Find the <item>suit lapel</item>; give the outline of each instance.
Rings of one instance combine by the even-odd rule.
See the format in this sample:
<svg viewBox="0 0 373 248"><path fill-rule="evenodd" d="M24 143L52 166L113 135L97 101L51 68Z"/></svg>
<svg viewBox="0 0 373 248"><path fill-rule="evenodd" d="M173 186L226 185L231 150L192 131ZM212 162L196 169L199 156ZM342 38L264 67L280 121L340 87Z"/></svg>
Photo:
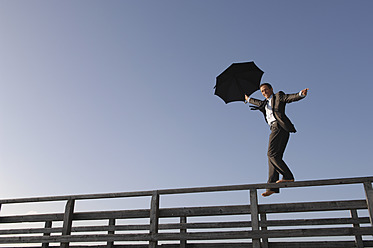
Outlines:
<svg viewBox="0 0 373 248"><path fill-rule="evenodd" d="M275 109L276 97L274 93L273 93L271 101L271 106L273 115L276 120L278 120L277 115L275 111Z"/></svg>
<svg viewBox="0 0 373 248"><path fill-rule="evenodd" d="M275 101L275 95L273 92L272 97L270 105L271 103L271 106L273 112Z"/></svg>

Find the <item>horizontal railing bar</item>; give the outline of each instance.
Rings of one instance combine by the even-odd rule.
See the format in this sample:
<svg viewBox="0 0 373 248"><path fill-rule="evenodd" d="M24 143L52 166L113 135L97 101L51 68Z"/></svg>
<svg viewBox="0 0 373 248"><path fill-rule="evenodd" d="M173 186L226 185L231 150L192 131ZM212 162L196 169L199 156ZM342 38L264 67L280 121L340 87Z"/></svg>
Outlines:
<svg viewBox="0 0 373 248"><path fill-rule="evenodd" d="M316 248L314 247L321 248L355 248L356 246L355 241L327 241L329 242L321 241L317 241L295 242L281 242L275 241L277 242L269 242L271 248ZM248 248L252 247L252 243L246 242L248 243L241 243L243 242L238 243L234 242L230 243L222 243L224 242L218 243L217 242L211 243L199 243L193 242L193 248L227 248L225 247L233 248ZM162 244L161 248L178 248L181 246L178 244ZM373 241L364 241L364 247L373 247ZM138 248L148 248L145 246L141 247L133 246L118 246L118 248L131 248L129 247Z"/></svg>
<svg viewBox="0 0 373 248"><path fill-rule="evenodd" d="M259 209L259 213L265 213L267 214L276 213L303 212L324 211L337 211L355 209L367 209L367 204L365 200L353 200L351 201L335 201L313 202L294 203L276 204L263 204L258 206Z"/></svg>
<svg viewBox="0 0 373 248"><path fill-rule="evenodd" d="M38 234L36 233L43 234L60 233L62 232L62 228L26 228L22 229L21 228L17 229L8 229L0 230L0 235L4 235L21 234Z"/></svg>
<svg viewBox="0 0 373 248"><path fill-rule="evenodd" d="M101 242L118 241L148 241L152 240L151 234L98 234L96 235L70 235L60 236L62 235L56 236L31 236L9 237L0 237L0 244L8 244L13 243L11 244L26 243L48 243L71 242L98 242L103 241Z"/></svg>
<svg viewBox="0 0 373 248"><path fill-rule="evenodd" d="M269 242L271 248L316 248L314 247L321 248L353 248L357 247L355 241L305 241L281 242L278 241L274 242ZM364 241L364 247L373 247L373 241ZM207 248L209 247L198 246L192 247L194 248ZM214 246L216 247L210 247L213 248L219 248L219 246ZM244 246L240 247L238 248L244 248ZM231 248L235 247L233 245L233 247L229 246Z"/></svg>
<svg viewBox="0 0 373 248"><path fill-rule="evenodd" d="M283 226L281 227L302 226L312 226L333 225L342 225L363 224L367 224L371 223L369 217L361 217L356 220L349 218L337 218L315 219L309 219L277 220L268 220L265 222L266 226L270 227L270 226L274 227Z"/></svg>
<svg viewBox="0 0 373 248"><path fill-rule="evenodd" d="M210 192L225 191L235 191L255 189L277 188L298 187L323 186L337 185L348 184L355 184L367 182L373 182L373 177L359 177L357 178L351 178L329 179L317 180L299 181L284 183L273 183L251 184L240 185L220 186L205 187L195 188L188 188L172 189L158 190L159 194L175 194L198 193Z"/></svg>
<svg viewBox="0 0 373 248"><path fill-rule="evenodd" d="M279 242L269 242L271 248L316 248L355 248L356 246L355 241L307 241L303 242L299 241L295 242ZM253 245L249 242L229 242L231 243L223 242L203 243L199 243L193 242L193 248L227 248L225 247L234 248L249 248ZM117 248L148 248L148 244L129 244L121 245L119 244L114 246ZM70 245L69 248L105 248L107 245L88 245L84 246L80 245L78 246ZM164 248L179 248L181 244L161 244L157 247ZM373 241L364 241L364 247L373 247ZM58 246L50 245L49 247L53 248ZM7 247L1 247L4 248L15 248L14 247ZM39 246L33 246L29 248L36 247L41 247Z"/></svg>
<svg viewBox="0 0 373 248"><path fill-rule="evenodd" d="M284 226L288 227L297 226L309 226L332 225L341 225L364 224L370 223L369 217L361 217L357 220L350 218L337 218L315 219L301 219L279 220L269 220L265 222L267 227L273 226ZM203 229L236 228L251 228L251 221L233 221L231 222L219 222L179 223L159 224L159 230L185 229ZM149 230L149 225L145 224L141 224L137 225L127 225L105 226L86 226L72 227L72 232L95 232L118 231L140 231ZM63 228L57 227L55 228L39 228L17 229L0 230L0 235L19 234L49 233L61 233Z"/></svg>
<svg viewBox="0 0 373 248"><path fill-rule="evenodd" d="M138 225L125 225L105 226L86 226L76 227L72 227L72 232L86 232L93 231L91 232L104 231L144 231L144 230L148 231L150 226L151 225L144 224L140 224Z"/></svg>
<svg viewBox="0 0 373 248"><path fill-rule="evenodd" d="M251 228L251 221L234 221L232 222L216 222L196 223L186 223L166 224L160 225L159 229L162 230L183 229L206 229L233 228Z"/></svg>
<svg viewBox="0 0 373 248"><path fill-rule="evenodd" d="M298 187L323 186L347 184L355 184L373 181L373 177L358 177L354 178L326 179L318 180L298 181L289 183L267 184L268 183L222 186L199 187L193 188L165 189L157 190L160 195L183 194L190 193L219 192L230 191L235 191L255 189L275 188ZM29 198L7 199L0 200L0 204L24 203L31 202L60 201L73 200L86 200L110 198L140 197L151 197L154 191L138 191L136 192L105 193L99 194L69 195L63 196L35 197Z"/></svg>
<svg viewBox="0 0 373 248"><path fill-rule="evenodd" d="M343 225L362 224L366 224L370 223L369 217L360 217L357 221L350 218L338 218L316 219L300 219L278 220L267 220L266 222L260 221L260 223L265 223L267 227L273 226L284 226L288 227L297 226L311 226L334 225ZM233 221L231 222L217 222L195 223L189 223L181 224L183 223L170 224L166 224L160 225L160 229L197 229L230 228L247 228L251 227L251 221Z"/></svg>
<svg viewBox="0 0 373 248"><path fill-rule="evenodd" d="M72 195L58 196L36 197L24 198L8 199L4 199L0 200L0 204L12 204L19 203L42 202L56 201L79 200L83 200L104 199L115 198L138 197L147 197L152 195L153 191L137 191L133 192L128 192L112 193L92 194Z"/></svg>
<svg viewBox="0 0 373 248"><path fill-rule="evenodd" d="M245 231L212 232L200 232L178 233L161 233L156 235L157 240L162 241L178 240L182 239L189 240L208 240L231 239L243 239L268 238L311 237L339 236L371 235L373 232L373 227L348 228L344 227L345 228L322 228L300 229L269 230Z"/></svg>
<svg viewBox="0 0 373 248"><path fill-rule="evenodd" d="M0 217L0 223L17 223L32 222L36 222L55 221L63 221L63 214L40 214L36 215L24 215L8 216L4 216Z"/></svg>
<svg viewBox="0 0 373 248"><path fill-rule="evenodd" d="M354 209L367 209L367 205L365 200L355 200L351 201L333 201L317 202L266 204L258 205L259 213L265 213L269 214L274 213L302 212L321 211L338 211ZM233 205L231 206L217 206L195 207L173 208L161 208L159 211L159 217L162 218L188 216L186 217L201 216L237 215L245 215L250 214L250 205ZM107 211L85 212L77 212L73 214L73 221L90 220L124 219L139 218L150 218L150 209L140 209L138 210L127 210ZM57 221L63 221L63 214L38 214L34 215L4 216L0 217L0 223L13 223L34 222Z"/></svg>
<svg viewBox="0 0 373 248"><path fill-rule="evenodd" d="M201 216L207 216L230 215L245 215L250 214L250 206L248 205L235 205L231 206L225 206L199 207L177 208L164 208L159 210L159 218L175 217L188 216L186 217Z"/></svg>
<svg viewBox="0 0 373 248"><path fill-rule="evenodd" d="M160 233L152 235L148 234L109 234L105 235L101 234L95 235L78 235L56 236L37 236L5 237L0 237L0 243L2 244L37 243L72 242L95 242L126 241L151 241L156 240L160 241L185 240L211 240L234 239L275 238L302 237L314 237L337 236L371 235L373 232L373 227L361 227L359 228L325 228L303 229L270 230L248 231L213 232L201 232L179 233Z"/></svg>
<svg viewBox="0 0 373 248"><path fill-rule="evenodd" d="M149 218L150 216L150 210L148 209L142 209L138 210L129 210L109 211L87 212L77 212L73 214L73 221L86 220L91 220L112 219L121 219L142 218Z"/></svg>
<svg viewBox="0 0 373 248"><path fill-rule="evenodd" d="M326 211L348 210L353 209L367 209L367 205L365 200L355 200L351 201L336 201L314 202L294 203L272 204L267 204L259 205L259 213L273 213L296 212ZM177 217L186 216L190 217L195 216L232 215L241 215L250 214L250 209L249 205L238 205L234 206L227 206L205 207L174 208L165 209L160 209L159 217Z"/></svg>
<svg viewBox="0 0 373 248"><path fill-rule="evenodd" d="M86 220L106 220L112 218L119 219L142 218L149 218L150 214L149 213L149 209L143 209L139 210L132 210L110 211L86 212L78 212L73 214L73 221ZM63 221L63 214L38 214L36 215L24 215L8 216L4 216L0 217L0 223L15 223L34 222L57 221Z"/></svg>

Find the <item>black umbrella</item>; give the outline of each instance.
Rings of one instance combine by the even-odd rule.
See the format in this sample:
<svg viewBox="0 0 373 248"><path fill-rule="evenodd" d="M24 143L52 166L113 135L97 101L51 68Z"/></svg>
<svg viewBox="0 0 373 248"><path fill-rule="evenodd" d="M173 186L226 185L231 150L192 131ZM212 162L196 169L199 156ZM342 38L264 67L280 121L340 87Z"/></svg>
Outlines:
<svg viewBox="0 0 373 248"><path fill-rule="evenodd" d="M230 66L216 78L215 95L216 95L223 99L225 103L236 101L245 101L245 94L249 96L254 92L259 89L261 78L264 72L256 66L254 62L246 62L242 63L234 63Z"/></svg>

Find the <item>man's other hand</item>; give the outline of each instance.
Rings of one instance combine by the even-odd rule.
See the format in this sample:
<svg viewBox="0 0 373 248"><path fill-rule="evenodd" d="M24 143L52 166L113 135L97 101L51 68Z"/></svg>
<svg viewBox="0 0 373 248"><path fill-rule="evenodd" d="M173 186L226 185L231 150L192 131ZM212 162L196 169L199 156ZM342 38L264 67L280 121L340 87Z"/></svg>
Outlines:
<svg viewBox="0 0 373 248"><path fill-rule="evenodd" d="M307 89L301 90L302 95L307 96L307 91L308 93L309 88L305 88Z"/></svg>

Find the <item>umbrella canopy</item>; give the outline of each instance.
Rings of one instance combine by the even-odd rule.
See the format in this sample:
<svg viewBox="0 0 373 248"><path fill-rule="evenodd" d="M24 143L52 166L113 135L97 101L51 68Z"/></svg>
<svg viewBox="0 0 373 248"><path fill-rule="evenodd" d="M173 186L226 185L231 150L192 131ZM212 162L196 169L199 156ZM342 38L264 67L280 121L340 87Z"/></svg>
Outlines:
<svg viewBox="0 0 373 248"><path fill-rule="evenodd" d="M259 89L261 78L264 72L254 64L253 60L252 62L234 63L230 66L216 78L215 95L216 95L223 99L225 103L237 101L245 101L245 94L249 96L254 92Z"/></svg>

